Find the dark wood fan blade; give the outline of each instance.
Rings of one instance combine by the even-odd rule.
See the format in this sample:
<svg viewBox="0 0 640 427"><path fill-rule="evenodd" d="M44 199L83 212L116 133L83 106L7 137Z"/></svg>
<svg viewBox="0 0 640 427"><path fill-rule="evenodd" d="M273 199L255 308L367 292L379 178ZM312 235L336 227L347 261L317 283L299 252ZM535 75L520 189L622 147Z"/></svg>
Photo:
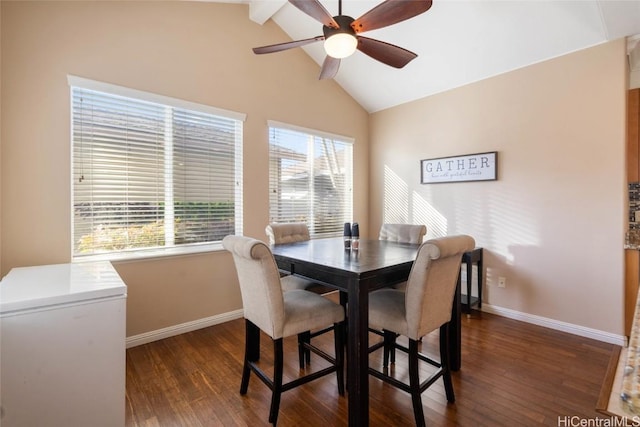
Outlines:
<svg viewBox="0 0 640 427"><path fill-rule="evenodd" d="M362 36L358 36L358 44L357 49L376 60L396 68L401 68L408 64L412 60L416 58L417 54L395 45Z"/></svg>
<svg viewBox="0 0 640 427"><path fill-rule="evenodd" d="M256 54L261 54L272 53L303 46L305 45L324 40L324 36L315 36L317 37L302 40L294 41L271 45L261 47L253 48L253 52Z"/></svg>
<svg viewBox="0 0 640 427"><path fill-rule="evenodd" d="M321 80L328 79L332 79L338 72L341 60L327 55L324 60L319 78Z"/></svg>
<svg viewBox="0 0 640 427"><path fill-rule="evenodd" d="M326 26L334 28L338 28L338 25L332 16L324 7L318 0L289 0L290 3L308 15L312 17Z"/></svg>
<svg viewBox="0 0 640 427"><path fill-rule="evenodd" d="M357 19L351 24L352 28L358 33L369 31L389 26L416 16L427 11L432 5L432 0L386 0Z"/></svg>

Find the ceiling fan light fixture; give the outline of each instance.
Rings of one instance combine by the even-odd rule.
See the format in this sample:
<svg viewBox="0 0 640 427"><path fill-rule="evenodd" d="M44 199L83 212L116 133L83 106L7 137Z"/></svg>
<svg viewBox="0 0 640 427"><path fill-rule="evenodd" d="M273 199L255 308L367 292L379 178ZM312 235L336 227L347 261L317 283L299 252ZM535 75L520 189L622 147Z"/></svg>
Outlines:
<svg viewBox="0 0 640 427"><path fill-rule="evenodd" d="M374 39L362 36L361 33L387 27L412 18L425 12L431 8L433 0L385 0L356 19L350 16L342 14L342 0L338 0L338 15L332 17L319 0L287 0L294 6L310 17L323 24L323 35L311 38L253 48L254 54L261 54L278 52L306 45L317 41L324 40L324 48L326 53L320 75L320 79L331 79L336 75L342 59L348 57L358 50L372 58L387 65L397 68L401 68L417 57L417 54L395 45Z"/></svg>
<svg viewBox="0 0 640 427"><path fill-rule="evenodd" d="M346 32L338 32L325 39L324 44L324 48L327 55L337 59L345 58L353 54L357 48L358 42L355 36Z"/></svg>

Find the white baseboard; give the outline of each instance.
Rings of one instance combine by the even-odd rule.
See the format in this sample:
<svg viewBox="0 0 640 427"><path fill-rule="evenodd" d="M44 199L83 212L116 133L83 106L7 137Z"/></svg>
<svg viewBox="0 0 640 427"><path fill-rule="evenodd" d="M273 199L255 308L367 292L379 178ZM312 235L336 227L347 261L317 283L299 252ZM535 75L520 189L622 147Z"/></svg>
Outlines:
<svg viewBox="0 0 640 427"><path fill-rule="evenodd" d="M593 339L604 342L621 346L626 346L626 337L624 336L585 327L543 317L483 303L481 311L533 324L568 333Z"/></svg>
<svg viewBox="0 0 640 427"><path fill-rule="evenodd" d="M481 311L524 322L581 336L616 345L626 347L626 337L624 336L585 327L526 313L521 312L501 307L483 303ZM238 310L185 323L129 337L126 340L126 348L129 348L166 338L233 320L243 317L243 309Z"/></svg>
<svg viewBox="0 0 640 427"><path fill-rule="evenodd" d="M126 349L181 334L233 320L243 317L243 309L233 311L201 319L172 326L165 328L136 335L126 338Z"/></svg>

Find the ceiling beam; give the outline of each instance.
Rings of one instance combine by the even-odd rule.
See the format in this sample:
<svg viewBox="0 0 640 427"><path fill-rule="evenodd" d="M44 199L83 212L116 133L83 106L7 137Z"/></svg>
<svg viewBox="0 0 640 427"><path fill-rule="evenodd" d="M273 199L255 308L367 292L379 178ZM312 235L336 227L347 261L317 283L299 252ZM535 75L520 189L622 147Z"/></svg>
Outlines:
<svg viewBox="0 0 640 427"><path fill-rule="evenodd" d="M251 0L249 4L249 9L250 19L255 22L261 25L265 23L269 19L288 1L284 0L271 0L267 1L263 0Z"/></svg>

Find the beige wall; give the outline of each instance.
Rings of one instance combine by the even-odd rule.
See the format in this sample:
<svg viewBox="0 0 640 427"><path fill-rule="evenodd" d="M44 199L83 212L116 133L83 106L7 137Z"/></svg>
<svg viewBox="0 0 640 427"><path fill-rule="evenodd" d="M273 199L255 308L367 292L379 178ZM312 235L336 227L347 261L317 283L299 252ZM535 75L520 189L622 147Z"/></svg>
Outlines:
<svg viewBox="0 0 640 427"><path fill-rule="evenodd" d="M370 116L334 83L317 81L318 66L300 50L255 57L249 48L288 39L271 20L262 27L248 20L247 6L192 2L1 2L1 104L0 246L2 275L13 267L70 261L70 186L69 93L66 76L70 74L246 113L245 130L245 234L261 238L268 218L266 121L270 119L355 137L355 216L374 237L383 220L427 223L429 236L469 232L485 250L488 279L486 298L491 305L622 335L622 250L626 196L624 177L625 42L609 43L385 111ZM240 309L240 298L230 258L223 251L199 255L118 263L116 267L128 285L128 336ZM491 182L419 185L419 159L495 150L499 151L499 181ZM507 277L506 289L496 288L498 275Z"/></svg>
<svg viewBox="0 0 640 427"><path fill-rule="evenodd" d="M446 234L469 233L484 248L487 278L486 299L490 305L611 333L623 335L623 239L626 208L625 167L625 106L626 92L625 41L620 40L535 65L448 92L373 114L370 126L371 139L370 232L376 230L383 221L407 221L427 224L429 237ZM482 152L499 151L499 180L491 182L456 183L425 185L419 184L421 159ZM506 289L496 287L498 276L507 277Z"/></svg>
<svg viewBox="0 0 640 427"><path fill-rule="evenodd" d="M318 81L319 66L299 49L267 56L255 56L250 48L287 40L287 36L271 21L262 26L248 20L248 6L197 2L45 2L2 2L2 100L2 186L1 225L2 275L14 267L70 261L70 131L68 74L206 104L248 114L244 129L245 207L245 234L263 239L268 216L268 155L267 120L271 119L355 138L354 216L367 227L368 114L333 81ZM238 309L241 303L230 256L221 252L190 256L121 263L115 266L128 285L127 336L134 335Z"/></svg>

